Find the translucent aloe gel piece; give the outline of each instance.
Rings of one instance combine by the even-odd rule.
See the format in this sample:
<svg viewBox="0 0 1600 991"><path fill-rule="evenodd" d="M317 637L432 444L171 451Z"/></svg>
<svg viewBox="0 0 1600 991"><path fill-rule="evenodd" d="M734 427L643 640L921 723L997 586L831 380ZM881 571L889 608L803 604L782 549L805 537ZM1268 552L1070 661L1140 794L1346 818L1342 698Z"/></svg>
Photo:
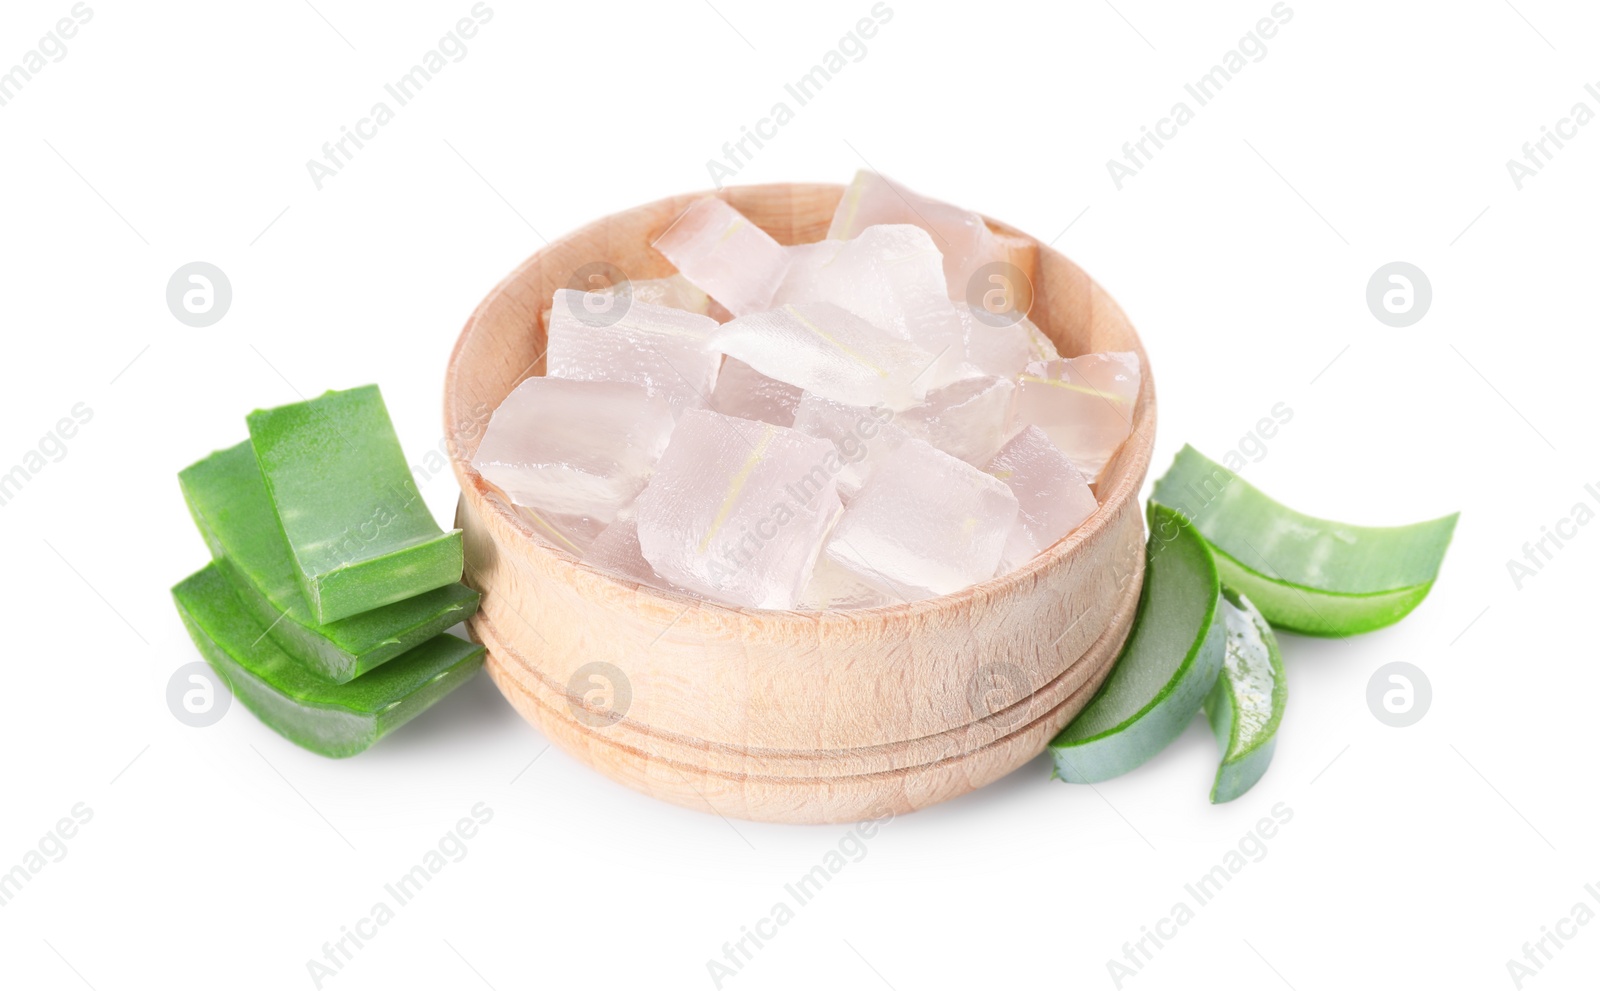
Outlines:
<svg viewBox="0 0 1600 991"><path fill-rule="evenodd" d="M1223 667L1203 706L1222 755L1210 797L1213 804L1231 801L1246 793L1264 775L1275 751L1275 736L1287 701L1287 687L1280 653L1271 627L1245 596L1224 586L1219 607L1226 638Z"/></svg>
<svg viewBox="0 0 1600 991"><path fill-rule="evenodd" d="M192 516L239 599L269 630L269 635L312 672L343 684L470 617L477 610L479 592L457 583L319 627L300 592L295 565L248 441L205 458L179 473L179 480Z"/></svg>
<svg viewBox="0 0 1600 991"><path fill-rule="evenodd" d="M1310 517L1278 504L1226 468L1185 445L1168 472L1155 483L1152 500L1179 511L1190 520L1213 548L1223 582L1247 595L1273 627L1317 636L1340 636L1373 630L1397 622L1417 606L1432 588L1459 514L1400 527L1361 527Z"/></svg>
<svg viewBox="0 0 1600 991"><path fill-rule="evenodd" d="M173 595L181 616L197 648L241 702L274 731L305 749L330 757L347 757L365 750L382 737L412 719L468 680L481 665L485 648L446 634L438 635L388 663L346 684L335 684L315 676L267 636L265 627L242 606L219 567L211 564L174 587Z"/></svg>
<svg viewBox="0 0 1600 991"><path fill-rule="evenodd" d="M1190 723L1216 681L1223 662L1224 628L1219 616L1220 583L1210 550L1186 519L1166 507L1151 504L1145 579L1134 624L1115 666L1095 697L1050 744L1057 777L1073 783L1096 783L1133 770L1164 749Z"/></svg>
<svg viewBox="0 0 1600 991"><path fill-rule="evenodd" d="M247 419L254 453L294 560L301 587L315 621L324 624L384 606L459 581L464 564L461 531L442 532L422 501L377 386L365 386L270 410L255 410Z"/></svg>

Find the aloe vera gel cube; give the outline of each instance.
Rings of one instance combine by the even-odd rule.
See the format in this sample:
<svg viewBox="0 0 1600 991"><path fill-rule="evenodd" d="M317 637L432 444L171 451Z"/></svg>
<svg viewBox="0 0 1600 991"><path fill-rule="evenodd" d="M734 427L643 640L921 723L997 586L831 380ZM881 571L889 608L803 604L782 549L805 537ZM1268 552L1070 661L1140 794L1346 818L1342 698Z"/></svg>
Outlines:
<svg viewBox="0 0 1600 991"><path fill-rule="evenodd" d="M480 668L485 648L446 634L434 637L397 658L346 684L335 684L313 674L266 635L266 626L243 607L220 568L212 563L172 589L180 615L199 651L244 705L274 731L306 749L332 758L358 754L459 687Z"/></svg>
<svg viewBox="0 0 1600 991"><path fill-rule="evenodd" d="M442 532L422 501L377 386L366 386L250 414L248 421L252 447L295 565L299 584L316 623L325 624L394 603L458 581L464 568L461 531Z"/></svg>
<svg viewBox="0 0 1600 991"><path fill-rule="evenodd" d="M213 454L180 472L179 481L191 512L207 544L243 606L268 628L270 636L311 670L334 682L344 683L401 654L474 614L480 593L457 582L412 598L324 625L317 624L301 593L295 563L275 514L249 441Z"/></svg>

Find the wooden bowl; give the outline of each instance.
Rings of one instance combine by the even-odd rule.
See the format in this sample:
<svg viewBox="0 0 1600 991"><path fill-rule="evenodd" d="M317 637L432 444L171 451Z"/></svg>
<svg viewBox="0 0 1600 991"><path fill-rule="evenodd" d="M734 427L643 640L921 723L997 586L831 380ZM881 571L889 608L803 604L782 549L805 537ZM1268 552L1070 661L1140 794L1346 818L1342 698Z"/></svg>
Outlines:
<svg viewBox="0 0 1600 991"><path fill-rule="evenodd" d="M1064 256L1039 244L1031 316L1067 355L1113 350L1138 351L1144 370L1132 433L1097 486L1102 504L1090 520L1020 570L957 593L908 604L846 612L761 611L724 606L643 586L594 570L536 530L470 466L488 416L521 380L544 372L545 330L541 320L554 291L598 271L650 279L673 271L649 245L703 192L663 200L596 221L536 253L491 292L468 320L448 365L445 394L446 429L462 494L456 523L466 532L467 581L482 592L484 603L468 628L487 648L491 678L519 712L557 745L618 781L661 799L731 817L783 822L836 822L914 810L979 788L1028 762L1083 707L1108 673L1132 622L1143 574L1143 521L1138 495L1149 463L1155 426L1154 384L1138 336L1113 299ZM717 193L784 245L820 240L844 189L834 184L778 184L728 188Z"/></svg>

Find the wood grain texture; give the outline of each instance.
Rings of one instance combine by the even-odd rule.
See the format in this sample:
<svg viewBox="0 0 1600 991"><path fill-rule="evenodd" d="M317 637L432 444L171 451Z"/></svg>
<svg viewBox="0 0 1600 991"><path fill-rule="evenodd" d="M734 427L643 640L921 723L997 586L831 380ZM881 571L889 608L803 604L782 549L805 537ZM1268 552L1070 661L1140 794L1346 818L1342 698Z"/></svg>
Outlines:
<svg viewBox="0 0 1600 991"><path fill-rule="evenodd" d="M728 607L646 587L596 571L538 533L469 464L489 415L519 381L543 371L544 313L552 295L584 267L605 262L629 278L658 278L672 269L649 245L700 195L693 193L615 214L548 245L497 286L469 319L450 361L445 388L445 425L462 494L457 523L466 533L467 583L483 592L483 605L468 628L490 651L488 666L498 687L551 741L620 782L669 801L730 816L773 821L828 822L920 808L982 786L1026 762L1084 705L1106 675L1131 624L1143 572L1143 522L1138 493L1148 466L1156 421L1152 376L1136 333L1111 298L1065 257L1006 226L991 221L993 229L1018 238L1011 257L1035 264L1033 318L1068 356L1111 349L1139 351L1144 373L1132 434L1101 477L1099 510L1087 523L1018 571L948 596L889 607L843 612L775 612ZM828 184L732 187L717 193L785 245L822 238L843 188Z"/></svg>

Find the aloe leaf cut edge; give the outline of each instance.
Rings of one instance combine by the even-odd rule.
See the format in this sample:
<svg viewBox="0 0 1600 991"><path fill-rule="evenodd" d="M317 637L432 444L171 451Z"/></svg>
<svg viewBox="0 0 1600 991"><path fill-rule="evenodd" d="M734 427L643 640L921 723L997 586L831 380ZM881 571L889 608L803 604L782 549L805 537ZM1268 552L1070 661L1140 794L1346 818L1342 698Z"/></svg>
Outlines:
<svg viewBox="0 0 1600 991"><path fill-rule="evenodd" d="M226 681L235 696L268 727L303 748L332 758L356 755L430 707L473 676L483 662L485 648L443 633L350 682L338 685L315 675L265 635L265 626L241 604L221 568L213 562L181 582L171 590L181 618L202 657Z"/></svg>
<svg viewBox="0 0 1600 991"><path fill-rule="evenodd" d="M1225 585L1222 591L1221 624L1225 628L1226 643L1223 667L1203 706L1222 755L1209 799L1214 803L1230 802L1247 792L1265 774L1275 750L1276 736L1287 700L1287 688L1281 655L1270 625L1246 597Z"/></svg>
<svg viewBox="0 0 1600 991"><path fill-rule="evenodd" d="M1086 707L1050 743L1056 777L1076 784L1105 781L1142 765L1183 732L1215 684L1223 663L1224 629L1219 619L1220 581L1211 553L1192 524L1170 508L1152 503L1145 578L1133 627L1109 677Z"/></svg>

